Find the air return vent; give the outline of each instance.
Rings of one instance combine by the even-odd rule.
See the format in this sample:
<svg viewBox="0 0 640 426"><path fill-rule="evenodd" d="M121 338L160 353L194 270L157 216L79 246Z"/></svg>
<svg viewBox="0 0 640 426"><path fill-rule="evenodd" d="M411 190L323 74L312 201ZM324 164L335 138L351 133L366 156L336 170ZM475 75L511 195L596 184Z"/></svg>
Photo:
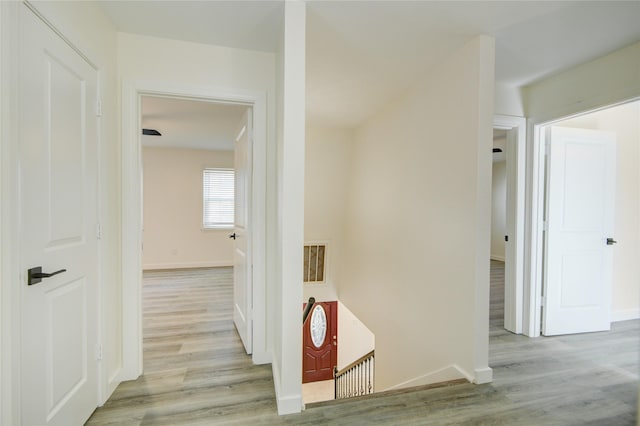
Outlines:
<svg viewBox="0 0 640 426"><path fill-rule="evenodd" d="M325 266L326 244L306 244L304 247L304 262L303 281L306 283L323 283L325 280Z"/></svg>

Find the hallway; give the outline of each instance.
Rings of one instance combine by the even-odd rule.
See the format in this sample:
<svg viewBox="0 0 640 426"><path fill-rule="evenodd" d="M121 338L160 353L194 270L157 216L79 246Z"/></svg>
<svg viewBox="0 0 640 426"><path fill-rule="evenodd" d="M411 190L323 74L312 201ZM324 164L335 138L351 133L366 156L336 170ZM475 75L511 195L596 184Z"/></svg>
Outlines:
<svg viewBox="0 0 640 426"><path fill-rule="evenodd" d="M580 425L590 424L629 425L635 424L638 383L638 352L639 320L613 323L611 332L532 339L512 334L502 329L502 305L504 264L492 260L490 362L494 375L493 383L485 385L465 384L441 388L312 405L300 414L278 417L270 365L255 367L244 353L231 319L232 275L230 268L145 273L144 293L145 375L135 381L122 383L104 407L97 410L87 424L93 425L162 425L260 424L265 425L336 424L347 425L378 424L401 425L431 424Z"/></svg>

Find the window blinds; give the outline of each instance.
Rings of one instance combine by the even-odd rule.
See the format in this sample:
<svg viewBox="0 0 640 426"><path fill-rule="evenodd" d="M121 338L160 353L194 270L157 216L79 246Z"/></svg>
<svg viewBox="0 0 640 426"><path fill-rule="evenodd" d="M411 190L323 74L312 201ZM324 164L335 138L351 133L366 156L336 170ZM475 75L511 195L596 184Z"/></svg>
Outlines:
<svg viewBox="0 0 640 426"><path fill-rule="evenodd" d="M203 169L203 227L207 228L222 227L231 227L234 223L234 170L228 169Z"/></svg>

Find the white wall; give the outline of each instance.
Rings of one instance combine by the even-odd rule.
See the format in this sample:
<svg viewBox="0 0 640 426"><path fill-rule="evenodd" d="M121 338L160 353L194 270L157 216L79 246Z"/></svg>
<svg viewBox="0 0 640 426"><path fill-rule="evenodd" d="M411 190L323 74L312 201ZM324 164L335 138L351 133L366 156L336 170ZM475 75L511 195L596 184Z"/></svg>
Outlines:
<svg viewBox="0 0 640 426"><path fill-rule="evenodd" d="M494 113L497 115L507 115L520 117L524 116L524 106L521 88L517 85L500 83L496 83L494 91Z"/></svg>
<svg viewBox="0 0 640 426"><path fill-rule="evenodd" d="M504 236L507 235L506 224L506 197L507 193L506 186L506 161L494 161L492 169L492 205L491 228L491 259L505 261L505 245Z"/></svg>
<svg viewBox="0 0 640 426"><path fill-rule="evenodd" d="M100 244L101 262L101 313L102 328L100 332L104 350L101 374L101 399L105 400L119 382L114 379L122 364L121 350L120 257L120 230L119 213L120 209L118 139L116 56L116 30L96 2L59 2L31 1L32 5L66 37L86 55L99 68L99 88L103 112L100 129L100 220L103 232ZM16 396L20 392L9 388L17 383L18 364L14 364L7 355L13 351L4 345L5 330L19 330L18 326L11 327L7 321L2 322L3 345L2 350L2 387L0 395L1 407L0 424L19 424L19 409ZM9 15L11 9L23 7L20 2L2 2L2 44L3 63L7 53L5 36L16 21L15 17ZM9 309L3 288L14 281L3 274L11 272L3 267L2 286L2 304L3 320L19 315L18 311ZM5 84L9 75L3 73L1 88L3 102L9 102L10 90ZM3 229L16 229L17 217L3 215ZM14 250L3 250L3 263ZM3 165L14 163L13 158L3 157ZM2 238L3 244L8 244L9 233L5 233ZM7 186L10 182L3 180L3 200ZM8 128L3 118L3 132ZM3 168L3 176L6 177L7 169ZM3 133L2 147L6 147ZM18 341L20 335L13 333Z"/></svg>
<svg viewBox="0 0 640 426"><path fill-rule="evenodd" d="M327 243L326 264L326 284L304 284L304 301L313 296L318 301L330 301L337 300L336 281L340 274L340 269L344 260L344 244L346 209L349 195L348 190L352 155L353 130L344 129L333 129L317 127L307 127L306 132L305 165L305 215L304 234L305 242L321 241Z"/></svg>
<svg viewBox="0 0 640 426"><path fill-rule="evenodd" d="M629 46L536 83L523 89L526 116L530 118L533 123L565 117L574 114L617 103L621 101L640 97L640 42Z"/></svg>
<svg viewBox="0 0 640 426"><path fill-rule="evenodd" d="M446 378L465 377L482 382L491 380L491 371L488 367L488 311L492 129L494 41L487 37L478 37L453 54L408 91L371 118L356 133L353 150L352 173L346 228L347 252L338 287L340 298L376 335L376 389L416 385L442 380L438 372L445 370L449 372Z"/></svg>
<svg viewBox="0 0 640 426"><path fill-rule="evenodd" d="M144 147L143 152L143 269L165 269L199 267L233 266L233 241L227 237L232 232L232 228L222 229L202 229L202 172L204 168L233 168L234 158L233 151L218 151L187 149Z"/></svg>
<svg viewBox="0 0 640 426"><path fill-rule="evenodd" d="M571 120L562 121L556 125L567 127L574 127L615 132L616 136L616 151L617 163L615 209L615 226L614 237L618 243L612 247L613 253L612 321L640 318L640 260L640 101L637 101L597 112Z"/></svg>
<svg viewBox="0 0 640 426"><path fill-rule="evenodd" d="M339 370L345 367L359 358L364 355L375 349L375 336L344 304L338 301L338 343L337 366Z"/></svg>

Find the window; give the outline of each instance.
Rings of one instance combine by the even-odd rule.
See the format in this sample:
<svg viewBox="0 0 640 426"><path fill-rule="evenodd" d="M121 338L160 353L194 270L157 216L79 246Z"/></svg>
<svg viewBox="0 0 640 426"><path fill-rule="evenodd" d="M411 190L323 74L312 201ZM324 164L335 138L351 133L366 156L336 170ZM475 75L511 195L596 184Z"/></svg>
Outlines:
<svg viewBox="0 0 640 426"><path fill-rule="evenodd" d="M326 244L309 244L309 243L304 246L303 282L308 283L320 283L324 282L325 270L325 262Z"/></svg>
<svg viewBox="0 0 640 426"><path fill-rule="evenodd" d="M234 221L234 170L230 169L216 169L208 168L203 170L203 228L212 228L233 227Z"/></svg>

